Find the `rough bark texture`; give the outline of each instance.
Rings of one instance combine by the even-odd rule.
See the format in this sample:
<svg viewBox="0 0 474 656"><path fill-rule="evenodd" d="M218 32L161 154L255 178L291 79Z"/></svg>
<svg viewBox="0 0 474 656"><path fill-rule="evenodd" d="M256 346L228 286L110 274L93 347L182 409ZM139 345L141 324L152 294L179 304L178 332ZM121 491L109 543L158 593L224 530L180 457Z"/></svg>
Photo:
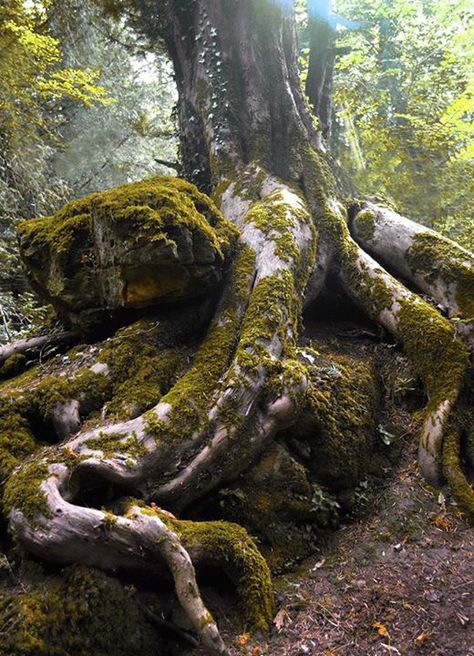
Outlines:
<svg viewBox="0 0 474 656"><path fill-rule="evenodd" d="M420 431L420 464L428 480L438 483L446 476L465 511L473 512L472 492L461 464L460 437L464 429L458 412L464 380L469 366L468 351L450 318L468 322L472 308L457 285L472 291L473 257L445 240L437 268L420 261L415 247L421 229L382 208L351 204L350 215L337 194L337 186L319 148L319 141L300 89L296 67L294 25L288 3L204 0L164 4L167 18L150 25L149 3L135 2L150 33L162 31L173 59L180 95L179 110L184 167L189 177L212 194L225 219L214 220L204 212L200 230L210 245L227 234L229 269L213 316L195 353L186 350L171 320L126 328L94 354L81 355L80 364L72 365L68 386L60 375L36 383L37 411L51 421L63 442L35 454L15 470L16 454L7 456L4 505L13 535L25 550L50 561L79 563L106 569L167 567L173 576L178 598L210 654L226 653L215 623L201 600L191 562L212 562L227 570L242 596L248 628L267 629L273 613L269 567L244 529L232 523L188 521L182 518L260 462L268 462L275 485L283 462L300 488L303 501L311 494L310 464L302 465L284 451L272 451L275 436L283 431L308 438L313 426L327 438L313 449L328 449L325 484L344 478L348 488L356 483L336 462L359 452L349 471L367 459L372 444L355 427L374 428L377 401L370 372L340 357L324 356L299 344L302 309L315 299L328 280L339 287L372 320L401 341L428 396ZM132 189L123 188L121 205L101 217L102 234L126 217L129 229L142 226L143 202L138 207ZM6 405L6 415L25 441L29 431L24 405L30 402L27 394ZM167 251L180 261L180 217L173 217L161 241ZM145 211L161 206L168 181L156 181ZM135 352L126 352L139 334L135 347L148 359L146 369L134 368ZM447 306L448 318L416 292L417 288ZM166 377L162 365L171 348L177 353L172 370ZM159 249L146 260L159 270L164 251ZM422 234L423 252L435 247L436 236ZM178 201L198 192L188 186L176 191ZM79 258L74 276L87 275L87 263ZM382 231L392 234L393 249L386 253ZM412 291L396 278L397 273L415 284ZM209 199L204 200L214 217L222 215ZM357 370L359 388L344 371ZM153 289L162 289L163 272L155 280ZM88 202L100 207L105 196ZM104 489L113 497L105 502Z"/></svg>
<svg viewBox="0 0 474 656"><path fill-rule="evenodd" d="M335 27L331 22L331 0L315 1L309 0L308 5L309 37L309 50L310 48L306 86L306 94L315 114L319 119L322 135L328 141L331 135L332 111L332 99L333 77L335 58L335 44L336 38Z"/></svg>

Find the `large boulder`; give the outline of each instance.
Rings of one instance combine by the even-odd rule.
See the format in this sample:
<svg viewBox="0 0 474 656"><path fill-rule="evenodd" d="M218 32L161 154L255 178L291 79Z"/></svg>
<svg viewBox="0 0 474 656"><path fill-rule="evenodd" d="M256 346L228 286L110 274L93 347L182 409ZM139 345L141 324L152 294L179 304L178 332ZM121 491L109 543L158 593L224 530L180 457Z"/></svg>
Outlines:
<svg viewBox="0 0 474 656"><path fill-rule="evenodd" d="M129 308L138 308L165 302L169 303L205 295L221 281L235 235L234 230L210 199L190 184L176 178L158 177L95 194L70 203L52 216L24 221L19 224L20 251L32 285L41 296L54 305L58 312L72 324L86 327Z"/></svg>

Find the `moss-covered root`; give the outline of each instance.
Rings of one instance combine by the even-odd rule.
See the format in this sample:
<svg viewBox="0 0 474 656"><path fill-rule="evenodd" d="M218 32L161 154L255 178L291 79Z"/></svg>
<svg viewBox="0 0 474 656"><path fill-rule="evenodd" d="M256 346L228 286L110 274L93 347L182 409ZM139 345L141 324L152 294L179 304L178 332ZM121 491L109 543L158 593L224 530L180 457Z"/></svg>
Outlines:
<svg viewBox="0 0 474 656"><path fill-rule="evenodd" d="M124 517L100 510L74 505L65 500L71 470L67 466L47 463L46 459L21 470L18 481L14 473L6 487L4 503L10 519L10 527L17 541L30 552L51 561L80 563L112 570L118 567L153 569L165 564L173 576L177 596L193 627L210 656L223 656L227 651L212 617L204 605L200 596L191 559L177 534L154 513L145 513L138 505L131 505ZM28 498L28 505L23 504Z"/></svg>
<svg viewBox="0 0 474 656"><path fill-rule="evenodd" d="M45 351L46 347L56 346L54 352L57 353L57 347L63 347L72 343L79 339L79 333L75 331L64 331L57 334L49 334L15 341L0 347L0 378L8 378L17 374L24 366L26 362L25 355L30 360Z"/></svg>
<svg viewBox="0 0 474 656"><path fill-rule="evenodd" d="M390 209L364 202L355 212L351 224L351 232L358 243L374 255L435 300L447 313L449 317L455 319L459 331L474 341L474 255L451 240L398 214Z"/></svg>
<svg viewBox="0 0 474 656"><path fill-rule="evenodd" d="M347 293L375 320L382 325L403 343L404 349L412 361L425 386L428 398L419 446L419 462L422 473L431 484L438 486L443 483L442 454L443 435L469 368L469 360L467 348L457 336L453 324L438 313L433 307L406 288L382 268L353 242L348 232L341 229L341 236L347 241L340 268L340 279Z"/></svg>
<svg viewBox="0 0 474 656"><path fill-rule="evenodd" d="M205 408L212 422L203 444L202 433L198 434L201 444L189 462L170 480L154 490L151 497L179 509L235 476L253 463L272 439L278 428L293 420L302 394L307 384L304 367L295 360L297 335L303 294L315 261L316 238L304 200L299 193L275 178L266 176L261 186L261 200L254 203L243 218L242 241L254 257L250 271L250 284L246 289L244 313L233 343L232 358L217 387L211 409ZM230 285L226 293L235 295L239 287ZM184 445L189 454L189 440Z"/></svg>
<svg viewBox="0 0 474 656"><path fill-rule="evenodd" d="M159 512L163 520L179 537L194 562L214 565L224 570L231 580L235 582L240 601L246 628L251 631L267 631L271 623L274 608L271 575L268 565L246 530L237 524L222 521L206 522L196 522L171 519Z"/></svg>
<svg viewBox="0 0 474 656"><path fill-rule="evenodd" d="M460 507L467 516L474 526L474 490L472 485L467 479L461 465L461 451L460 446L459 433L453 425L447 432L444 440L443 457L443 471L447 481Z"/></svg>

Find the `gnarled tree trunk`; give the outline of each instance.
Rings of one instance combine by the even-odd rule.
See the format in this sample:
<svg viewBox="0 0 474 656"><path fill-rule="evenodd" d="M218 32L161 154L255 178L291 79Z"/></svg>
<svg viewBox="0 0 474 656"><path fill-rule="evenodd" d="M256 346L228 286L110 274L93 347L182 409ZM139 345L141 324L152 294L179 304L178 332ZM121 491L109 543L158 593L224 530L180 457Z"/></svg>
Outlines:
<svg viewBox="0 0 474 656"><path fill-rule="evenodd" d="M234 251L217 308L189 369L150 409L121 421L108 421L77 431L91 387L86 385L48 407L55 424L66 441L35 456L12 473L6 486L5 503L12 532L26 550L48 560L81 563L104 568L129 567L155 568L164 563L173 574L178 596L209 653L222 655L226 651L213 618L204 606L196 584L192 561L213 561L230 570L246 602L248 625L265 629L272 617L272 592L267 565L244 530L234 525L189 522L178 518L188 508L258 462L279 431L325 419L329 404L322 386L324 363L313 353L298 346L302 309L314 301L330 277L367 316L400 341L423 383L428 398L420 434L420 467L433 485L448 480L465 511L473 512L472 492L460 462L460 431L456 410L470 361L464 340L472 335L468 321L472 316L473 256L453 243L391 212L368 203L343 203L301 91L296 62L296 45L291 3L268 0L194 0L163 3L134 0L146 31L164 38L173 61L179 92L179 115L183 164L187 177L212 196L225 217L234 227ZM100 490L103 480L113 485L115 497L132 496L137 500L105 509L87 507L81 500L91 486ZM92 366L93 386L108 380L109 368Z"/></svg>

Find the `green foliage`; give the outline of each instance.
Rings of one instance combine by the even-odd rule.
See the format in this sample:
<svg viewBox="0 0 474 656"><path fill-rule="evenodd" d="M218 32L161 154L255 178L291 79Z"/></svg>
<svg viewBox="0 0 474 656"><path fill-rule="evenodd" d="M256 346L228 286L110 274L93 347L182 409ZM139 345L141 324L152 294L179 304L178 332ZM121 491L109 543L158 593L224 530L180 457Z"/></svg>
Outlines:
<svg viewBox="0 0 474 656"><path fill-rule="evenodd" d="M66 189L62 181L50 175L48 163L53 149L59 142L58 128L61 121L61 105L65 101L87 105L109 102L104 87L97 85L98 71L63 66L60 41L51 34L49 27L51 0L28 2L21 0L10 0L0 8L0 223L1 230L0 249L0 343L24 333L44 314L32 294L27 292L18 259L14 227L18 216L33 216L49 210L64 200Z"/></svg>
<svg viewBox="0 0 474 656"><path fill-rule="evenodd" d="M59 41L52 36L48 28L50 1L28 3L20 0L11 0L0 11L0 200L3 214L13 215L19 213L29 215L38 214L50 205L50 195L54 197L55 189L40 194L39 188L47 189L51 187L39 173L45 169L45 160L51 147L56 143L57 137L55 130L61 103L66 99L90 105L96 101L107 102L106 90L95 83L99 72L61 66L62 55Z"/></svg>
<svg viewBox="0 0 474 656"><path fill-rule="evenodd" d="M56 7L55 32L61 40L66 63L79 62L82 68L96 67L101 71L100 80L115 102L105 107L97 103L94 107L65 108L65 120L62 128L63 144L53 153L52 166L56 174L66 181L76 197L161 173L170 174L171 170L157 163L155 158L173 162L177 160L177 140L173 110L176 100L176 91L172 76L172 68L167 57L156 43L150 44L124 20L114 20L109 13L104 16L102 3L86 0L78 8L76 0L54 0Z"/></svg>
<svg viewBox="0 0 474 656"><path fill-rule="evenodd" d="M380 195L394 202L401 212L439 229L468 247L472 245L472 233L474 162L474 125L472 121L474 89L472 77L474 26L472 4L463 0L448 2L436 0L337 0L337 12L361 25L358 29L341 31L338 46L345 53L337 59L334 97L337 110L337 120L333 147L338 157L350 171L360 192Z"/></svg>

